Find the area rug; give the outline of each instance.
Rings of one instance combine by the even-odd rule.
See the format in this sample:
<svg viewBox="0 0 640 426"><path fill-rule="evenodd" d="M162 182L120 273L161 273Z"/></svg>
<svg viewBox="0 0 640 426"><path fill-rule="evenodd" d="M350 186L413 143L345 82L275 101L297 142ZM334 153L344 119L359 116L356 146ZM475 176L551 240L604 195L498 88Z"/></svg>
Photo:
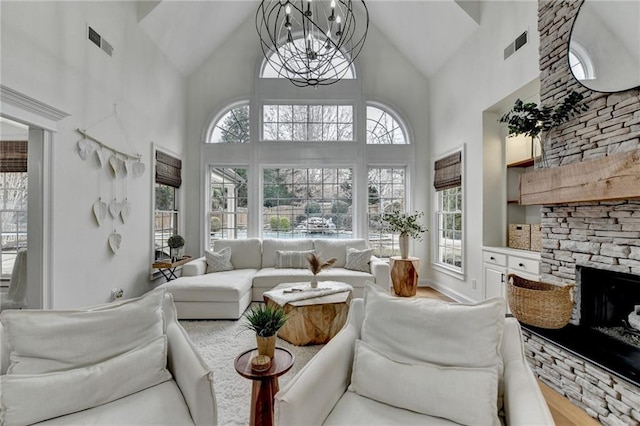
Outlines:
<svg viewBox="0 0 640 426"><path fill-rule="evenodd" d="M251 381L240 376L234 368L234 361L237 356L246 350L256 347L255 334L241 327L244 319L234 321L222 320L180 320L181 324L185 329L194 345L214 372L214 386L218 410L218 425L241 425L246 426L249 422L251 395ZM295 356L295 363L291 370L279 378L279 383L281 388L321 349L322 345L297 347L279 338L276 345L290 350Z"/></svg>

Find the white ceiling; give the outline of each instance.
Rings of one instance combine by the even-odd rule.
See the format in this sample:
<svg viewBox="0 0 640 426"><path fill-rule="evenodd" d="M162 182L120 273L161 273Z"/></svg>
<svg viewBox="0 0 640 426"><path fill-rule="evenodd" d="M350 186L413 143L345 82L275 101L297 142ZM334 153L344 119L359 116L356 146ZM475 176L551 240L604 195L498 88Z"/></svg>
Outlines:
<svg viewBox="0 0 640 426"><path fill-rule="evenodd" d="M428 78L436 72L477 28L477 24L467 12L479 16L479 1L429 0L366 0L370 16L370 25L374 26ZM207 59L213 55L217 47L244 21L254 16L259 4L259 0L231 0L185 1L165 0L158 2L144 2L144 6L140 7L140 25L157 45L186 77L190 75Z"/></svg>

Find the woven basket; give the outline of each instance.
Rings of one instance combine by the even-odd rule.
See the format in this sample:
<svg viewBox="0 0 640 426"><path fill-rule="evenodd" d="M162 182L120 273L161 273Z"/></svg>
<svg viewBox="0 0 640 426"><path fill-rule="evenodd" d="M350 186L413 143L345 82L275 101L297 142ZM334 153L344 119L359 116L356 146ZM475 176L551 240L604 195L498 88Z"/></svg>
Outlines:
<svg viewBox="0 0 640 426"><path fill-rule="evenodd" d="M570 320L573 308L572 291L574 285L560 286L537 281L528 280L513 274L509 274L507 283L508 301L512 313L520 322L541 328L556 329L564 327Z"/></svg>

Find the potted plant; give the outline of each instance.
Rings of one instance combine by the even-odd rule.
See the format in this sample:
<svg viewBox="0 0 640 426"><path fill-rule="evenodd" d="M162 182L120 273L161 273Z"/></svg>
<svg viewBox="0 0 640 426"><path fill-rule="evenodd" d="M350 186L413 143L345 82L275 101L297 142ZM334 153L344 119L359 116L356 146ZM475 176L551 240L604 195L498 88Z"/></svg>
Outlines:
<svg viewBox="0 0 640 426"><path fill-rule="evenodd" d="M417 239L418 241L422 241L422 234L428 231L428 228L420 223L419 220L425 214L422 212L415 212L411 214L397 210L383 213L381 220L385 231L399 234L399 243L401 256L404 260L408 258L408 246L409 238Z"/></svg>
<svg viewBox="0 0 640 426"><path fill-rule="evenodd" d="M526 103L519 99L516 100L513 108L502 116L499 121L508 124L509 135L518 135L523 134L532 138L541 137L540 144L542 163L544 167L548 167L545 149L551 134L557 127L567 122L581 112L588 110L589 106L583 102L584 96L572 90L555 108L547 105L538 105L532 102Z"/></svg>
<svg viewBox="0 0 640 426"><path fill-rule="evenodd" d="M322 270L330 268L337 260L336 258L332 258L324 262L319 255L315 253L311 253L306 256L309 268L313 275L312 279L310 283L311 288L317 288L318 283L317 280L317 274L321 272Z"/></svg>
<svg viewBox="0 0 640 426"><path fill-rule="evenodd" d="M285 323L288 320L282 307L266 304L260 304L250 309L245 315L246 322L244 323L244 327L255 332L256 336L259 355L264 355L270 358L274 356L275 350L276 336L278 331Z"/></svg>
<svg viewBox="0 0 640 426"><path fill-rule="evenodd" d="M177 234L168 238L167 243L170 249L170 257L174 262L182 258L182 252L185 242L184 238Z"/></svg>

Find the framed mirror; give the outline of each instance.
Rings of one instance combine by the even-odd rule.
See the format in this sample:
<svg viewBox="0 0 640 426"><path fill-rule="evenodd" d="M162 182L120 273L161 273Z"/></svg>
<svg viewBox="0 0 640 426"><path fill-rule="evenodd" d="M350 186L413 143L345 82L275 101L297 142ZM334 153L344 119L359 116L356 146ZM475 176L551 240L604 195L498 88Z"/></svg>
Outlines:
<svg viewBox="0 0 640 426"><path fill-rule="evenodd" d="M569 44L569 66L574 77L583 85L589 89L600 92L619 92L640 87L640 0L584 0L574 21Z"/></svg>

